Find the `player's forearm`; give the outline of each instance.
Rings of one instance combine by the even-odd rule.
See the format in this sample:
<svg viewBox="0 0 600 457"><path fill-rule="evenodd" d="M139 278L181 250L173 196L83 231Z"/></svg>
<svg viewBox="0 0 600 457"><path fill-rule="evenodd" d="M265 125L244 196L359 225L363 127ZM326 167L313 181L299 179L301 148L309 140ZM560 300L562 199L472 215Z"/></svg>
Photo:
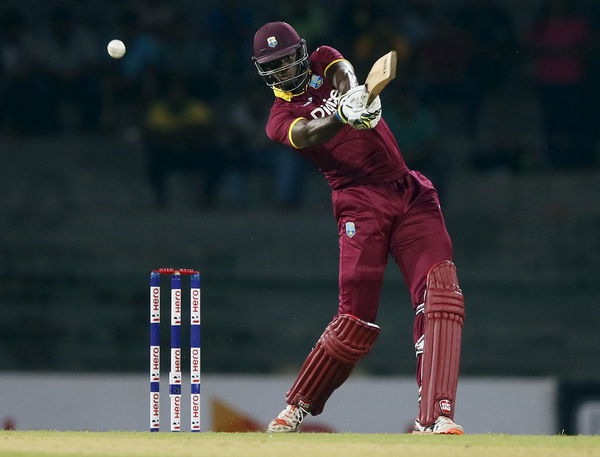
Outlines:
<svg viewBox="0 0 600 457"><path fill-rule="evenodd" d="M358 85L358 81L355 74L354 69L350 62L345 60L341 60L333 64L327 71L326 75L330 80L334 88L338 90L340 95L344 94L350 89Z"/></svg>
<svg viewBox="0 0 600 457"><path fill-rule="evenodd" d="M334 88L338 89L339 95L343 95L350 89L358 85L358 81L355 75L352 66L348 62L344 62L344 65L340 65L333 73L332 84Z"/></svg>
<svg viewBox="0 0 600 457"><path fill-rule="evenodd" d="M291 137L295 146L301 148L321 144L328 141L336 135L343 125L336 117L335 114L327 117L319 118L308 121L304 120L298 122L292 130Z"/></svg>
<svg viewBox="0 0 600 457"><path fill-rule="evenodd" d="M330 116L307 121L299 121L294 127L291 133L294 145L300 148L311 146L324 143L333 138L343 125L334 114ZM352 65L347 60L342 60L332 65L326 76L331 78L331 82L334 88L338 90L339 96L343 95L350 89L358 85L358 81L355 75Z"/></svg>

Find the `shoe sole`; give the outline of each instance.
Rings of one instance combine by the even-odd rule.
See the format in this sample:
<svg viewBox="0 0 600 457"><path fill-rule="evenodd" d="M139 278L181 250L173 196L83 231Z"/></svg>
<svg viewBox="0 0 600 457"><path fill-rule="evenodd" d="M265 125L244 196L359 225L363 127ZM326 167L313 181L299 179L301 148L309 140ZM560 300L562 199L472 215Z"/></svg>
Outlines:
<svg viewBox="0 0 600 457"><path fill-rule="evenodd" d="M444 432L440 432L436 433L429 431L412 431L411 433L415 435L432 435L436 434L441 435L465 435L464 431L457 429L451 429Z"/></svg>

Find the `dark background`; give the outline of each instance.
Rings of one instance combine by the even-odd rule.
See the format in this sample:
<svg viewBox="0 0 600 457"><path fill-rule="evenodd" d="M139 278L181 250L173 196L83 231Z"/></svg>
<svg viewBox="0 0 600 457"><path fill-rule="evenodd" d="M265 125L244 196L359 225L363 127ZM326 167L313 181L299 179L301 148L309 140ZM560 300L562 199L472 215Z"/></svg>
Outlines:
<svg viewBox="0 0 600 457"><path fill-rule="evenodd" d="M598 107L600 2L594 1L521 1L517 0L265 2L248 1L94 1L76 2L3 0L0 15L0 370L144 371L148 361L148 280L150 269L166 266L197 268L203 273L203 369L210 372L273 373L295 371L337 308L337 236L325 180L291 152L268 141L263 128L273 96L256 74L251 61L253 32L268 20L284 20L295 26L313 51L320 43L336 46L354 65L362 81L373 61L391 48L399 51L399 76L382 95L384 116L396 134L409 166L427 174L439 188L467 304L462 374L548 376L581 382L600 380L598 351L600 244ZM412 315L407 292L394 264L390 264L384 285L378 323L384 328L375 349L358 369L369 374L413 374ZM123 39L129 51L121 61L108 58L105 45L113 38Z"/></svg>

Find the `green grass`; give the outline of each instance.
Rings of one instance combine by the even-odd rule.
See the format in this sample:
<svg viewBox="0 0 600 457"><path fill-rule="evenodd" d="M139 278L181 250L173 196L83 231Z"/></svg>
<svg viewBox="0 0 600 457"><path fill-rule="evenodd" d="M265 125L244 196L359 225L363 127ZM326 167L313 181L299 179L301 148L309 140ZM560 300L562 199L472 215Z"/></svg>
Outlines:
<svg viewBox="0 0 600 457"><path fill-rule="evenodd" d="M404 434L296 434L270 435L263 433L191 433L105 432L8 431L0 431L0 456L13 457L70 457L74 456L115 457L143 456L148 457L263 457L301 456L312 457L470 457L551 457L600 456L600 436L544 436L500 435L430 436L416 436Z"/></svg>

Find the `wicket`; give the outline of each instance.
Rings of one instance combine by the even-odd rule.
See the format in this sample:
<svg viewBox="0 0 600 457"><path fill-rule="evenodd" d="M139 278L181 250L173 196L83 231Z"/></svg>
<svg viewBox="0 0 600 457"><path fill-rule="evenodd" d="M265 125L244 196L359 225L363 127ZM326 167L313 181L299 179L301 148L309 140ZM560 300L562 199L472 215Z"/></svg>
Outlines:
<svg viewBox="0 0 600 457"><path fill-rule="evenodd" d="M190 269L161 268L152 271L150 275L150 432L158 432L160 428L160 342L161 275L171 275L171 312L169 392L170 404L170 430L174 432L181 431L181 393L182 375L181 352L181 310L182 306L181 275L190 275L190 402L191 432L197 432L201 430L200 408L201 402L201 340L200 336L201 328L201 295L200 272Z"/></svg>

